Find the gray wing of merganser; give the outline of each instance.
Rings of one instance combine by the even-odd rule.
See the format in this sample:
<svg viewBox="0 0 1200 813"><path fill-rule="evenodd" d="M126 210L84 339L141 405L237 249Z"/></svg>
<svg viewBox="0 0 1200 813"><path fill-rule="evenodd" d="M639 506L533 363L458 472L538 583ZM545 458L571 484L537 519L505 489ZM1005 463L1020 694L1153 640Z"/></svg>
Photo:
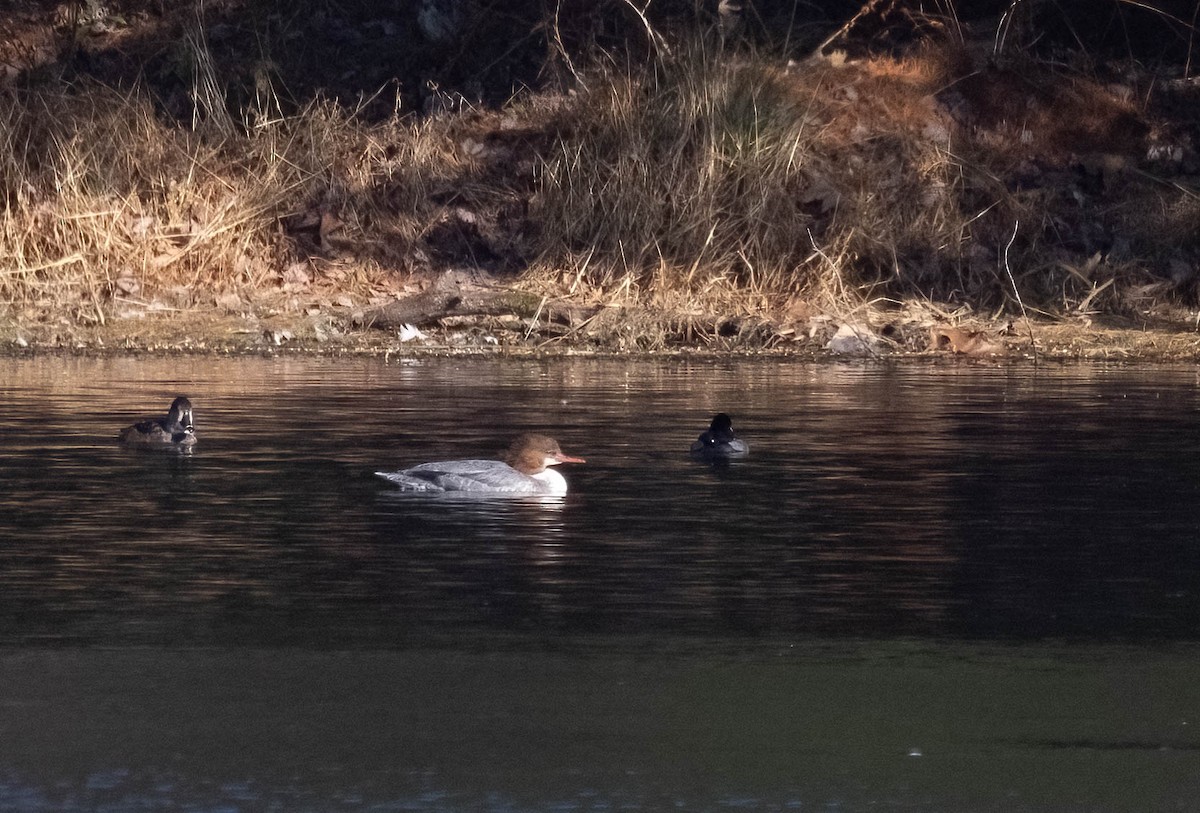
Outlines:
<svg viewBox="0 0 1200 813"><path fill-rule="evenodd" d="M408 469L396 472L376 472L377 475L399 486L402 490L425 492L445 492L450 491L492 493L533 494L542 491L541 483L500 461L490 460L462 460L422 464Z"/></svg>

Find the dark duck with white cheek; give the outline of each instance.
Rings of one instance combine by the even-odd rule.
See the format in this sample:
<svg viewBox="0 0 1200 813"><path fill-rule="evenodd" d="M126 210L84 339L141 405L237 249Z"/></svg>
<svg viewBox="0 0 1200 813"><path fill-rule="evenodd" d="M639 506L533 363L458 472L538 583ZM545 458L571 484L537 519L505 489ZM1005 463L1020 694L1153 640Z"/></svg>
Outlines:
<svg viewBox="0 0 1200 813"><path fill-rule="evenodd" d="M193 406L188 398L180 396L173 401L166 417L144 420L122 430L118 436L124 444L183 448L192 446L197 440L194 429Z"/></svg>
<svg viewBox="0 0 1200 813"><path fill-rule="evenodd" d="M709 457L728 457L741 456L747 454L750 446L744 440L737 438L732 427L732 422L730 416L724 413L719 413L712 419L709 429L702 433L691 446L691 451L694 455Z"/></svg>

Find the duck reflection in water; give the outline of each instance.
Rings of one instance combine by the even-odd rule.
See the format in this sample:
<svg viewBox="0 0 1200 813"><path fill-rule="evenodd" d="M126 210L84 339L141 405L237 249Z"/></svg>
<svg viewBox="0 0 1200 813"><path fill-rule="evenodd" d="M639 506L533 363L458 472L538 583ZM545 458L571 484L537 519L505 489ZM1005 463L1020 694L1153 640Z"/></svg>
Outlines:
<svg viewBox="0 0 1200 813"><path fill-rule="evenodd" d="M691 444L690 451L695 458L715 463L727 462L731 459L743 457L749 453L749 444L735 435L730 416L725 413L718 413L712 420L708 429L699 435L698 439Z"/></svg>
<svg viewBox="0 0 1200 813"><path fill-rule="evenodd" d="M122 430L119 435L120 442L132 446L171 449L188 452L197 441L194 429L194 418L192 405L188 397L180 396L173 401L165 417L143 420Z"/></svg>

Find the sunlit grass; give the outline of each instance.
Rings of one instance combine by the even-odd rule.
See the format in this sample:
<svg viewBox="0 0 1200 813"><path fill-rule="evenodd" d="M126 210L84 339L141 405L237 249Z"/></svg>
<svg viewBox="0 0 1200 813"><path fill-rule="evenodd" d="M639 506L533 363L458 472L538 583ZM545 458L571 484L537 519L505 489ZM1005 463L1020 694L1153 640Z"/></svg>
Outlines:
<svg viewBox="0 0 1200 813"><path fill-rule="evenodd" d="M202 79L193 88L196 115L186 122L165 114L148 89L48 82L12 92L0 114L0 301L102 322L114 302L176 292L173 300L192 307L226 291L244 291L247 301L287 286L287 269L304 265L346 291L357 301L398 289L409 274L442 270L429 245L430 234L450 219L486 221L510 247L511 284L592 302L645 306L666 313L767 315L803 303L809 312L849 312L879 299L968 302L990 310L1012 307L1018 289L1033 305L1050 310L1122 307L1130 292L1145 295L1145 270L1133 262L1069 257L1057 249L1064 227L1049 214L1062 191L1041 183L1024 192L1008 180L1013 171L1039 155L1063 164L1065 148L1084 136L1100 140L1135 109L1094 83L1076 80L1057 98L1035 83L1027 96L1039 105L1019 121L1022 105L1007 98L989 101L968 58L951 44L848 64L832 58L792 65L773 54L723 50L701 39L682 41L643 64L620 66L603 59L586 71L586 83L567 96L528 94L499 112L460 111L366 122L335 102L318 101L286 113L266 79L252 93L224 93L200 35L190 41ZM1146 244L1163 232L1187 241L1195 201L1159 187L1160 206L1129 205L1113 219ZM336 218L336 247L320 232L315 246L296 234L295 223L316 212ZM957 103L946 91L972 97L970 126L948 112ZM1046 113L1057 103L1070 112L1073 130ZM490 136L524 133L502 149L487 145ZM233 96L254 100L240 111L227 102Z"/></svg>

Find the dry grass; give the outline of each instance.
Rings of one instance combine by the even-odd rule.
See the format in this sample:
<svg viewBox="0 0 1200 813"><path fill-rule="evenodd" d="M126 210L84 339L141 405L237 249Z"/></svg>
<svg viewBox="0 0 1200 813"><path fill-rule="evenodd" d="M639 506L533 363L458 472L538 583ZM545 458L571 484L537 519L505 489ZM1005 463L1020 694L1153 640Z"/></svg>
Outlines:
<svg viewBox="0 0 1200 813"><path fill-rule="evenodd" d="M850 313L878 299L970 302L980 310L1014 309L1018 294L1034 308L1058 314L1134 308L1177 291L1150 272L1156 238L1171 233L1173 250L1194 240L1195 196L1122 170L1141 143L1131 96L1082 79L1056 82L985 70L952 43L845 65L838 58L790 66L768 54L724 51L700 40L678 44L645 66L593 68L584 89L549 106L527 99L500 113L459 112L365 123L337 104L318 102L286 116L265 77L246 110L231 111L200 30L191 34L194 118L183 125L165 116L143 89L118 91L98 85L50 85L14 91L0 108L0 303L102 323L119 303L165 299L192 309L235 291L246 301L295 288L367 302L397 294L410 276L458 262L434 257L438 237L465 228L487 231L505 269L522 268L521 283L545 293L669 312L684 339L694 331L688 314ZM1084 222L1072 163L1081 149L1112 158L1109 183L1126 185L1120 203ZM1127 257L1109 256L1079 237L1095 221L1129 234ZM1013 182L1033 165L1035 183Z"/></svg>
<svg viewBox="0 0 1200 813"><path fill-rule="evenodd" d="M764 295L796 287L799 269L812 262L816 247L809 231L817 222L809 209L826 205L822 183L828 171L813 147L823 124L810 111L814 101L792 92L784 76L761 64L734 64L698 46L691 52L659 63L647 73L612 74L588 83L592 88L572 110L573 125L545 161L534 212L545 267L573 269L573 283L659 298Z"/></svg>
<svg viewBox="0 0 1200 813"><path fill-rule="evenodd" d="M826 307L849 308L889 283L936 288L960 259L969 228L956 196L963 170L950 151L950 124L932 103L932 90L945 72L931 60L878 63L871 69L819 65L781 70L773 59L730 56L695 45L643 72L611 74L596 82L575 109L576 125L546 161L537 206L545 268L572 268L572 284L633 293L662 303L692 300L698 306L787 302L801 296Z"/></svg>
<svg viewBox="0 0 1200 813"><path fill-rule="evenodd" d="M1133 164L1145 134L1128 95L1081 77L1057 78L980 67L957 42L921 48L905 58L882 57L850 64L835 59L784 68L765 55L723 54L700 45L678 49L648 69L612 70L592 81L578 102L569 134L546 159L536 210L542 249L539 264L575 289L589 284L601 300L630 299L672 307L756 311L802 300L823 311L846 312L875 297L968 301L983 309L1013 308L1019 295L1045 311L1142 306L1148 269L1127 258L1094 260L1098 247L1071 245L1085 229L1120 229L1119 211L1093 203L1094 224L1065 220L1057 213L1080 211L1074 165L1083 154ZM1186 207L1186 196L1125 176L1127 200L1160 230L1178 219L1164 213ZM1024 171L1035 177L1024 189L1013 178Z"/></svg>
<svg viewBox="0 0 1200 813"><path fill-rule="evenodd" d="M122 94L98 86L80 89L28 93L0 125L0 140L9 159L0 234L0 255L7 270L0 291L10 303L61 296L65 289L83 285L96 297L114 293L119 279L127 290L146 286L223 289L242 284L260 284L267 270L260 264L273 250L272 224L291 201L302 200L323 181L320 157L326 148L313 128L265 127L244 138L211 139L162 123L147 98L137 93Z"/></svg>
<svg viewBox="0 0 1200 813"><path fill-rule="evenodd" d="M119 91L98 83L43 82L12 91L0 106L0 302L46 316L70 315L81 321L102 322L117 302L194 308L219 301L260 301L282 291L322 284L360 301L397 289L393 275L440 207L430 201L431 191L461 173L445 120L387 121L368 127L336 103L317 101L285 116L268 72L257 76L253 95L224 88L199 21L187 26L175 68L191 79L192 121L179 123L157 106L148 87ZM245 96L246 107L232 110L229 97Z"/></svg>
<svg viewBox="0 0 1200 813"><path fill-rule="evenodd" d="M304 264L316 275L334 265L353 267L357 273L338 272L336 280L344 289L357 279L364 298L421 234L431 217L430 190L454 177L456 168L444 122L388 123L367 128L335 104L316 103L293 116L258 117L234 126L184 128L164 118L145 93L90 86L23 91L12 105L0 106L0 206L0 301L102 321L113 299L135 300L165 293L180 306L210 303L223 292L244 292L247 298L282 287L286 270ZM309 241L302 233L307 215L333 214L337 240L314 229Z"/></svg>

